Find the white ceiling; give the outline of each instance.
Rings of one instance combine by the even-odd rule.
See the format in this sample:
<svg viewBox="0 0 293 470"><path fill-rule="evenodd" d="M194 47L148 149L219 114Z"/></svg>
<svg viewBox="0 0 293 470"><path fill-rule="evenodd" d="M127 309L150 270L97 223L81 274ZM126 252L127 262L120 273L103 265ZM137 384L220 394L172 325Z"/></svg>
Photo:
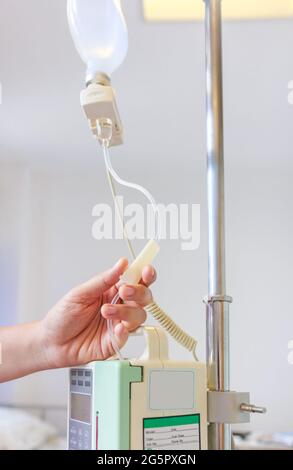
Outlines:
<svg viewBox="0 0 293 470"><path fill-rule="evenodd" d="M84 80L84 67L72 44L67 25L66 0L0 0L0 78L3 90L3 103L0 107L0 159L28 160L37 164L67 164L88 167L95 159L95 144L90 135L79 105L79 94ZM114 151L121 156L121 166L127 165L139 158L140 166L164 169L166 164L175 170L184 163L187 169L197 161L204 162L205 148L204 28L202 24L184 23L156 24L144 23L141 0L123 0L130 34L130 48L127 60L113 78L125 127L126 139L125 146ZM226 135L226 158L228 164L256 166L291 164L293 106L289 106L287 100L287 84L293 77L293 20L261 22L237 22L224 25L225 107Z"/></svg>

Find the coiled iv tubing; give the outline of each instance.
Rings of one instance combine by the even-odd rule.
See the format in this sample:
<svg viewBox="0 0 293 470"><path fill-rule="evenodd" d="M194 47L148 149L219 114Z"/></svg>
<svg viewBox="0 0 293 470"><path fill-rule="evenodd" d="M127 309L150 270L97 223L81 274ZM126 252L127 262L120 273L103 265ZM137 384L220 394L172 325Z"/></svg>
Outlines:
<svg viewBox="0 0 293 470"><path fill-rule="evenodd" d="M111 163L109 152L109 148L111 129L108 138L102 138L101 134L105 126L108 132L112 124L109 120L104 121L97 124L100 132L99 140L102 146L107 174L114 203L117 208L119 217L123 230L124 237L126 241L132 258L135 259L135 253L133 249L132 244L127 234L122 211L118 201L114 180L121 185L138 191L142 193L151 205L153 210L155 223L155 240L159 240L159 213L157 205L152 195L146 189L139 185L125 181L116 173ZM169 335L182 346L193 354L194 359L198 361L196 351L197 341L181 329L158 305L155 301L144 308L147 313L152 315ZM114 332L113 321L108 318L107 326L113 349L120 360L124 359L116 340ZM117 304L120 298L118 292L110 303L113 305Z"/></svg>

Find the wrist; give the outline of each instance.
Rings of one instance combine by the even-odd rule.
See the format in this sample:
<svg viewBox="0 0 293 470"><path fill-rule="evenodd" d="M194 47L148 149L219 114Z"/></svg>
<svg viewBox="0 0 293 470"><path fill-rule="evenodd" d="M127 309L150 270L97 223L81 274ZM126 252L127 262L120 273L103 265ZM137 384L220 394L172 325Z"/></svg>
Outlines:
<svg viewBox="0 0 293 470"><path fill-rule="evenodd" d="M26 324L0 329L0 340L2 347L2 364L0 368L0 383L20 378L35 372L47 369L49 366L43 345L43 337L41 324L39 321L34 323Z"/></svg>
<svg viewBox="0 0 293 470"><path fill-rule="evenodd" d="M48 332L48 329L45 320L41 320L36 326L38 333L38 340L35 348L35 352L37 359L42 366L42 370L49 370L54 369L59 367L55 360L56 356L55 349L55 344L52 337Z"/></svg>
<svg viewBox="0 0 293 470"><path fill-rule="evenodd" d="M32 369L29 373L41 371L51 369L48 359L48 356L46 348L46 342L45 333L42 320L28 325L30 329L30 333L28 336L28 342L27 349L29 353L30 357L29 359Z"/></svg>

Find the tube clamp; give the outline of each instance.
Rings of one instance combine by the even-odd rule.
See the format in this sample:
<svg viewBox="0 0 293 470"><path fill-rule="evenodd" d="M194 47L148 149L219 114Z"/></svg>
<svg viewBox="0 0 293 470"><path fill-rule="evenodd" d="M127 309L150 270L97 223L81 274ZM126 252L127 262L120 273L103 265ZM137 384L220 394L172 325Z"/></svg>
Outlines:
<svg viewBox="0 0 293 470"><path fill-rule="evenodd" d="M225 295L216 295L212 296L206 296L203 301L206 305L210 305L215 303L216 302L231 303L233 302L233 298L231 296Z"/></svg>

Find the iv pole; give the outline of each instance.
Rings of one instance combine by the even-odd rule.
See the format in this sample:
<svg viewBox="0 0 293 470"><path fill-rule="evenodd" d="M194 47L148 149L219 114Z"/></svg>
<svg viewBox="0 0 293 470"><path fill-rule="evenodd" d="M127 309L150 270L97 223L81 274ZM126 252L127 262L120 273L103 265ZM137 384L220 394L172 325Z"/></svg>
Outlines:
<svg viewBox="0 0 293 470"><path fill-rule="evenodd" d="M208 274L209 294L206 300L207 308L207 354L208 390L215 392L228 392L230 387L229 366L229 305L233 300L226 295L225 250L225 210L224 181L224 153L223 120L222 57L222 31L221 0L204 0L205 6L206 54L207 122L207 185L208 207L208 227L209 267ZM215 423L209 425L209 450L231 450L231 425Z"/></svg>

